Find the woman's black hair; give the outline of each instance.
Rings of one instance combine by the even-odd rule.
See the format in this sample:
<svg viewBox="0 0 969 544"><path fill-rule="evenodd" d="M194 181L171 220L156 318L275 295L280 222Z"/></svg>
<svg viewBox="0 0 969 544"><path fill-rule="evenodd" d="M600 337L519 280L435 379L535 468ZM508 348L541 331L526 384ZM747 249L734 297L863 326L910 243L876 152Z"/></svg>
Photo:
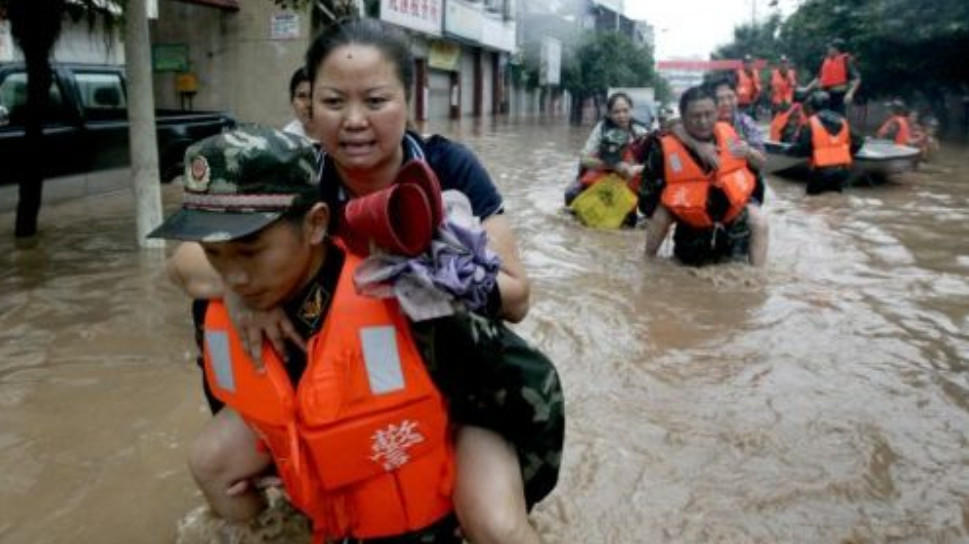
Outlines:
<svg viewBox="0 0 969 544"><path fill-rule="evenodd" d="M289 83L290 101L292 101L295 97L297 88L301 83L309 81L305 67L299 67L292 75Z"/></svg>
<svg viewBox="0 0 969 544"><path fill-rule="evenodd" d="M617 100L622 99L626 101L630 108L632 108L633 104L632 100L627 93L619 91L612 94L607 98L606 105L606 114L603 120L603 122L606 128L613 128L617 126L609 115ZM630 127L634 124L643 124L631 116L630 123Z"/></svg>
<svg viewBox="0 0 969 544"><path fill-rule="evenodd" d="M698 85L688 89L680 96L679 107L680 115L685 118L688 105L694 102L705 99L709 99L716 103L716 98L712 87L705 85Z"/></svg>
<svg viewBox="0 0 969 544"><path fill-rule="evenodd" d="M404 88L406 99L410 100L414 77L414 63L406 37L398 30L375 19L348 19L336 22L322 30L316 37L308 48L305 59L307 76L312 85L323 61L335 50L343 46L354 45L372 46L379 50L390 63L394 64L396 74Z"/></svg>
<svg viewBox="0 0 969 544"><path fill-rule="evenodd" d="M627 93L623 92L616 92L609 96L606 103L607 107L607 111L611 111L615 104L616 100L620 99L620 98L625 100L631 109L634 106L633 101Z"/></svg>

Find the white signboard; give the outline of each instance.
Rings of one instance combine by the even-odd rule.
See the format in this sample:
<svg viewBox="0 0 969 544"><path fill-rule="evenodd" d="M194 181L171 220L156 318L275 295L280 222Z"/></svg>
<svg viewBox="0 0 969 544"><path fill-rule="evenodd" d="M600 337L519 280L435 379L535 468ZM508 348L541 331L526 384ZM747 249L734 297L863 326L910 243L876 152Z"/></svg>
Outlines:
<svg viewBox="0 0 969 544"><path fill-rule="evenodd" d="M300 36L300 26L299 15L295 13L279 13L271 15L270 30L270 40L287 40L298 39Z"/></svg>
<svg viewBox="0 0 969 544"><path fill-rule="evenodd" d="M501 51L510 52L514 52L516 47L515 39L516 33L516 25L514 21L504 21L494 17L486 16L482 18L482 36L481 43L487 46Z"/></svg>
<svg viewBox="0 0 969 544"><path fill-rule="evenodd" d="M540 85L559 85L561 80L560 76L561 68L561 44L557 39L545 37L541 44L541 51L539 77L539 81Z"/></svg>
<svg viewBox="0 0 969 544"><path fill-rule="evenodd" d="M6 20L2 20L0 23L0 62L8 62L14 60L14 46L10 29L10 23Z"/></svg>
<svg viewBox="0 0 969 544"><path fill-rule="evenodd" d="M443 18L444 13L443 0L380 0L380 19L387 22L435 36L440 36L442 32Z"/></svg>
<svg viewBox="0 0 969 544"><path fill-rule="evenodd" d="M444 22L444 29L449 33L477 42L482 42L482 19L485 17L479 7L474 7L459 0L448 0L446 4L446 16Z"/></svg>

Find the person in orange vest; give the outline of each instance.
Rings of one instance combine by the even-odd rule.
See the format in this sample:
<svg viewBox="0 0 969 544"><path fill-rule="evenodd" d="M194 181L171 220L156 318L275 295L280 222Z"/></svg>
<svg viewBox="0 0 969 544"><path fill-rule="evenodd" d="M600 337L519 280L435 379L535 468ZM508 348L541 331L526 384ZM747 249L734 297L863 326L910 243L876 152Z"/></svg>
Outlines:
<svg viewBox="0 0 969 544"><path fill-rule="evenodd" d="M892 115L881 125L876 134L877 138L892 140L899 145L913 145L913 128L909 120L909 109L903 100L897 99L890 104Z"/></svg>
<svg viewBox="0 0 969 544"><path fill-rule="evenodd" d="M790 143L797 140L801 130L807 121L804 112L803 104L805 96L802 90L795 90L792 103L785 109L777 114L772 120L769 129L769 134L770 140L777 142Z"/></svg>
<svg viewBox="0 0 969 544"><path fill-rule="evenodd" d="M861 77L850 55L844 52L844 40L836 38L829 43L826 56L823 60L818 76L809 83L806 89L808 93L818 88L828 93L830 104L828 109L845 116L847 104L851 104L861 83Z"/></svg>
<svg viewBox="0 0 969 544"><path fill-rule="evenodd" d="M744 56L741 67L735 70L736 90L738 103L740 110L756 120L756 106L762 90L762 86L759 71L753 67L753 58L749 54Z"/></svg>
<svg viewBox="0 0 969 544"><path fill-rule="evenodd" d="M447 339L433 340L432 349L417 339L397 298L375 298L358 293L356 275L364 260L339 239L327 235L335 229L329 206L323 201L315 175L316 151L308 141L272 128L250 125L203 140L189 148L183 206L149 236L198 242L226 287L248 306L261 311L281 306L306 344L306 352L294 347L281 355L267 347L259 364L250 357L224 299L209 300L203 312L200 345L204 355L205 387L222 405L199 436L190 461L192 473L213 509L224 519L239 522L253 518L264 507L253 482L275 468L292 503L312 520L315 544L350 538L353 542L460 543L454 497L457 469L455 404L467 411L470 403L445 393L462 390L445 382L460 376L445 368L460 356L463 363L478 367L472 331L457 326L459 318L445 322ZM521 535L513 542L539 542Z"/></svg>
<svg viewBox="0 0 969 544"><path fill-rule="evenodd" d="M829 191L842 191L850 177L852 158L862 146L863 140L857 135L852 133L845 117L829 108L829 97L824 91L815 91L805 103L806 125L801 131L799 138L788 151L791 155L810 157L810 166L811 170L806 187L806 194L814 195Z"/></svg>
<svg viewBox="0 0 969 544"><path fill-rule="evenodd" d="M745 158L748 146L729 123L717 121L716 97L708 86L696 86L681 94L680 105L683 127L692 142L705 148L704 153L717 155L716 167L709 166L691 147L695 144L686 142L672 131L651 137L644 148L642 159L644 166L639 205L641 212L649 218L645 252L650 257L656 256L670 229L675 223L673 253L684 264L701 265L728 260L745 260L755 267L766 264L768 225L764 214L749 212L757 207L750 202L757 181Z"/></svg>
<svg viewBox="0 0 969 544"><path fill-rule="evenodd" d="M649 132L649 128L632 116L633 101L626 93L616 92L609 96L606 103L607 111L605 118L595 125L580 153L579 177L567 187L565 193L565 202L567 206L583 191L611 172L617 173L627 181L634 192L638 191L639 175L642 167L635 164L632 158L634 148Z"/></svg>
<svg viewBox="0 0 969 544"><path fill-rule="evenodd" d="M786 55L781 55L779 61L779 66L774 68L771 72L770 85L771 107L773 116L777 116L781 112L787 110L793 102L794 93L797 86L797 80L796 71L791 68L788 59Z"/></svg>
<svg viewBox="0 0 969 544"><path fill-rule="evenodd" d="M504 215L501 197L484 168L466 148L439 136L423 138L407 129L413 61L404 35L373 18L340 22L318 35L307 52L307 71L313 86L313 124L323 152L319 157L322 168L311 168L324 203L341 214L357 200L398 186L403 165L419 161L435 172L442 189L457 191L470 201L470 209L487 235L486 246L500 257L501 265L483 311L487 319L520 321L528 311L529 283L518 254L517 243ZM478 543L539 542L539 536L528 520L527 509L551 491L557 479L564 425L557 379L551 364L525 366L527 356L496 362L514 371L518 378L496 384L504 389L469 390L488 409L499 396L521 408L541 409L546 416L516 414L493 421L504 410L464 411L454 434L458 468L454 488L455 509L465 536ZM234 319L244 336L243 346L256 363L269 349L303 360L308 334L301 326L304 316L284 305L264 312L245 307ZM233 285L211 268L199 243L184 243L167 263L171 278L196 301L192 309L205 316L205 299L230 297ZM204 467L215 491L206 495L208 499L234 503L256 500L248 478L227 479L223 454L235 452L217 439L197 441L193 449L194 467ZM486 353L520 355L523 349L506 349L513 336L500 320L488 329L506 330L498 336L499 349L481 349ZM521 430L539 422L554 423L546 447L533 442L545 431ZM360 238L355 229L344 226L342 221L329 230L347 243ZM527 423L516 429L505 426L505 421ZM229 517L224 506L213 505L220 516ZM222 406L207 394L214 413ZM459 399L464 406L479 406L466 398ZM531 378L543 380L536 391ZM541 398L544 405L531 404Z"/></svg>

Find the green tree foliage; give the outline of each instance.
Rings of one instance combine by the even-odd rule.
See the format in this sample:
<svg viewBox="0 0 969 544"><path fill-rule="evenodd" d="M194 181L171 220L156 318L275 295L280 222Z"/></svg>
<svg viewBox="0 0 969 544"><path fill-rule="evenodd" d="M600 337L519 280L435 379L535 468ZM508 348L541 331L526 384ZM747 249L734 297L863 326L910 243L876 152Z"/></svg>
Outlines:
<svg viewBox="0 0 969 544"><path fill-rule="evenodd" d="M659 97L663 99L663 93L668 94L668 87L662 84L655 71L652 51L647 47L638 45L625 35L615 32L589 33L574 52L563 54L562 71L562 86L573 95L573 121L577 110L586 98L594 98L601 103L609 87L628 87L661 86Z"/></svg>
<svg viewBox="0 0 969 544"><path fill-rule="evenodd" d="M965 62L965 52L969 50L969 3L965 0L934 0L930 2L914 2L910 0L805 0L789 18L781 21L778 15L756 25L743 25L735 29L733 42L717 49L714 58L737 58L747 53L774 61L781 54L787 54L799 69L802 81L808 81L817 75L829 41L837 37L845 40L847 52L852 54L864 80L858 98L877 98L891 96L911 97L917 95L931 97L969 85L969 62Z"/></svg>
<svg viewBox="0 0 969 544"><path fill-rule="evenodd" d="M735 27L733 41L718 48L712 55L712 59L739 59L748 54L756 58L761 58L776 61L781 54L785 54L779 37L783 18L775 12L763 22L751 24L745 24Z"/></svg>

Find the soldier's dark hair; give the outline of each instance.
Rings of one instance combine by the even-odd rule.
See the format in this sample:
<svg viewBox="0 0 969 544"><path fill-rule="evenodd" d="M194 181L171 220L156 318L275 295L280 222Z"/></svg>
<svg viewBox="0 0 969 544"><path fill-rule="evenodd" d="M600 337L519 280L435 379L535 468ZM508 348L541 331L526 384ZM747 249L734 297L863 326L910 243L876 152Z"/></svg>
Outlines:
<svg viewBox="0 0 969 544"><path fill-rule="evenodd" d="M301 83L309 81L305 67L300 66L291 76L289 84L289 92L291 102L295 97L297 88Z"/></svg>
<svg viewBox="0 0 969 544"><path fill-rule="evenodd" d="M707 85L698 85L688 89L680 96L679 107L680 115L685 118L688 106L694 102L705 99L708 99L716 102L716 98L712 87Z"/></svg>
<svg viewBox="0 0 969 544"><path fill-rule="evenodd" d="M394 64L396 74L404 88L407 100L410 101L414 75L414 63L407 40L401 32L393 27L378 20L377 19L349 19L337 22L325 28L318 34L309 47L306 54L306 70L311 86L315 80L320 66L332 52L341 47L351 45L371 46L379 50L389 63Z"/></svg>

